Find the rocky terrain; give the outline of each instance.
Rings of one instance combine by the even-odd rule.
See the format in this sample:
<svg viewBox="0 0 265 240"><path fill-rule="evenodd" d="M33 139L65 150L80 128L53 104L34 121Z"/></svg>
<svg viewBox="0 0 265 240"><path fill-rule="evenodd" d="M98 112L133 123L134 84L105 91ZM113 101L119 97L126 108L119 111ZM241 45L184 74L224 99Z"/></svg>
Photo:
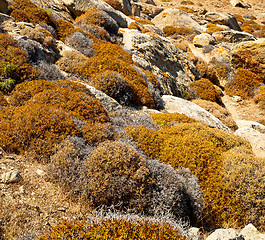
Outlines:
<svg viewBox="0 0 265 240"><path fill-rule="evenodd" d="M139 0L0 0L0 239L114 239L261 240L265 237L265 1L258 0Z"/></svg>

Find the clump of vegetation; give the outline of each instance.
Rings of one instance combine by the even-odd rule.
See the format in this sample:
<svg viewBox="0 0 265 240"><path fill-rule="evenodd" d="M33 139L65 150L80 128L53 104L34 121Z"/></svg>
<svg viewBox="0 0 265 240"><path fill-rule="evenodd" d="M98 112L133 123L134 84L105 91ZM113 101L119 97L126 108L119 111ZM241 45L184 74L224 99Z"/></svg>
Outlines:
<svg viewBox="0 0 265 240"><path fill-rule="evenodd" d="M167 36L179 35L183 36L187 36L192 34L196 32L192 29L187 27L177 27L171 26L167 26L163 28L163 33Z"/></svg>
<svg viewBox="0 0 265 240"><path fill-rule="evenodd" d="M151 116L154 122L160 126L171 126L178 123L188 123L197 122L197 121L183 114L175 113L155 113L151 115Z"/></svg>
<svg viewBox="0 0 265 240"><path fill-rule="evenodd" d="M209 23L206 25L207 29L207 33L211 34L215 32L224 31L224 29L223 28L218 26L213 23Z"/></svg>
<svg viewBox="0 0 265 240"><path fill-rule="evenodd" d="M147 19L142 19L134 16L130 16L131 19L135 20L138 24L143 25L154 25L154 23Z"/></svg>
<svg viewBox="0 0 265 240"><path fill-rule="evenodd" d="M72 23L69 22L64 20L57 20L56 23L56 33L59 40L64 42L66 39L68 37L77 31Z"/></svg>
<svg viewBox="0 0 265 240"><path fill-rule="evenodd" d="M171 126L165 126L158 131L149 129L144 127L127 128L128 133L136 142L139 148L148 156L154 158L159 158L164 162L171 165L176 169L183 167L189 168L194 175L198 177L202 189L205 202L205 207L201 218L208 224L224 223L229 220L229 215L234 213L226 211L227 203L231 204L231 209L235 209L235 214L239 206L236 201L230 199L230 193L227 191L226 184L223 177L224 165L222 157L222 153L227 151L232 148L240 146L245 149L251 149L250 144L239 137L224 132L217 129L212 129L200 123L192 122L190 123L178 123Z"/></svg>
<svg viewBox="0 0 265 240"><path fill-rule="evenodd" d="M8 104L2 92L0 92L0 108L8 105Z"/></svg>
<svg viewBox="0 0 265 240"><path fill-rule="evenodd" d="M99 145L97 149L92 152L87 160L88 168L89 187L92 203L95 206L106 205L108 206L122 203L122 207L133 208L139 211L143 211L146 206L147 202L144 198L144 192L148 190L154 183L150 177L149 171L143 164L144 159L131 147L127 146L125 143L117 142L106 142Z"/></svg>
<svg viewBox="0 0 265 240"><path fill-rule="evenodd" d="M218 103L219 105L223 105L220 94L216 89L211 81L207 79L202 78L202 79L190 83L190 85L192 89L201 99Z"/></svg>
<svg viewBox="0 0 265 240"><path fill-rule="evenodd" d="M235 95L240 96L244 99L246 99L254 95L254 89L258 87L262 82L262 80L259 76L252 72L246 69L240 68L238 68L236 72L235 79L230 83L229 83L225 86L225 90L228 95L233 96Z"/></svg>
<svg viewBox="0 0 265 240"><path fill-rule="evenodd" d="M188 13L193 13L196 11L193 9L185 6L181 6L176 8L178 9Z"/></svg>
<svg viewBox="0 0 265 240"><path fill-rule="evenodd" d="M255 93L255 97L254 99L256 103L258 103L261 108L265 109L265 86L261 86L258 90L256 94Z"/></svg>
<svg viewBox="0 0 265 240"><path fill-rule="evenodd" d="M196 99L192 101L212 114L222 122L228 127L234 131L238 129L238 127L236 123L233 119L230 113L226 108L222 107L216 103L214 102L198 99Z"/></svg>
<svg viewBox="0 0 265 240"><path fill-rule="evenodd" d="M145 220L140 220L136 221L126 220L122 218L115 218L111 220L103 219L97 223L91 223L79 222L71 223L65 221L56 225L48 232L39 238L40 240L57 239L77 239L77 238L86 240L91 239L127 239L125 240L139 239L146 240L144 239L156 240L154 239L163 240L183 240L187 238L181 236L178 230L169 225L165 224L161 224L155 223Z"/></svg>
<svg viewBox="0 0 265 240"><path fill-rule="evenodd" d="M15 86L17 84L26 80L31 80L37 78L38 74L37 68L31 66L28 62L25 52L18 48L18 46L13 38L7 34L0 34L0 90L7 93L11 91Z"/></svg>
<svg viewBox="0 0 265 240"><path fill-rule="evenodd" d="M11 12L10 16L15 17L16 21L20 22L40 23L45 23L49 25L53 25L53 20L52 20L50 15L43 9L39 8L33 3L29 0L14 0L15 4L11 5L10 8Z"/></svg>
<svg viewBox="0 0 265 240"><path fill-rule="evenodd" d="M228 223L238 225L244 226L250 222L257 226L260 231L265 231L265 209L261 206L264 206L265 202L264 195L263 195L265 184L264 174L265 168L265 158L258 158L253 154L246 152L240 148L236 148L230 150L224 154L224 165L225 169L224 174L224 179L229 193L234 202L238 201L237 202L238 208L234 214L235 209L232 209L228 204L228 211L227 215ZM232 214L228 214L230 210Z"/></svg>
<svg viewBox="0 0 265 240"><path fill-rule="evenodd" d="M133 29L137 30L141 32L141 28L137 22L133 22L129 24L131 25L128 26L128 29Z"/></svg>
<svg viewBox="0 0 265 240"><path fill-rule="evenodd" d="M107 71L103 73L98 75L97 75L91 79L93 86L98 89L102 91L119 102L120 103L124 105L128 105L132 104L132 100L134 97L133 87L121 76L118 73L110 71Z"/></svg>

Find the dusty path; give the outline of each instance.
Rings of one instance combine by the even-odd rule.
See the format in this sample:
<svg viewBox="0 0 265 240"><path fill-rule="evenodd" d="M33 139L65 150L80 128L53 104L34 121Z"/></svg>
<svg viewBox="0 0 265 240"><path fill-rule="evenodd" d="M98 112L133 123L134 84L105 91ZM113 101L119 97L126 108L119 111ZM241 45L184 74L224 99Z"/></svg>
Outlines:
<svg viewBox="0 0 265 240"><path fill-rule="evenodd" d="M264 128L253 122L257 122L260 120L265 119L265 110L261 110L254 102L253 100L244 100L237 102L230 97L225 95L222 99L227 109L231 114L233 118L236 122L239 128L235 133L241 136L246 139L251 143L254 153L259 157L265 158L265 125Z"/></svg>

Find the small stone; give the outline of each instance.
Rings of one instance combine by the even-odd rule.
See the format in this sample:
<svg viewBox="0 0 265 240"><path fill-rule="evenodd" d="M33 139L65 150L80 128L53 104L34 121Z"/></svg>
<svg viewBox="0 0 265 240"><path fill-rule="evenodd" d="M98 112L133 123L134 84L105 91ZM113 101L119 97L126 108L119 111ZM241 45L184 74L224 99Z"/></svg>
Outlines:
<svg viewBox="0 0 265 240"><path fill-rule="evenodd" d="M193 42L194 46L199 47L203 47L207 45L215 45L216 43L216 39L211 35L207 33L201 33L203 34L196 35L193 40Z"/></svg>
<svg viewBox="0 0 265 240"><path fill-rule="evenodd" d="M242 231L239 233L244 236L245 240L261 240L263 239L260 233L252 224L248 224L248 225L244 227Z"/></svg>
<svg viewBox="0 0 265 240"><path fill-rule="evenodd" d="M250 5L243 0L230 0L230 2L234 8L235 7L247 8L251 8L251 5Z"/></svg>
<svg viewBox="0 0 265 240"><path fill-rule="evenodd" d="M200 233L199 228L197 228L193 227L189 229L188 233L189 239L194 240L200 240Z"/></svg>
<svg viewBox="0 0 265 240"><path fill-rule="evenodd" d="M20 173L17 171L8 171L10 172L3 173L1 176L2 182L7 183L14 183L18 181L21 177Z"/></svg>
<svg viewBox="0 0 265 240"><path fill-rule="evenodd" d="M23 194L24 192L25 194L25 191L24 186L20 186L19 188L19 192Z"/></svg>
<svg viewBox="0 0 265 240"><path fill-rule="evenodd" d="M42 170L41 169L37 169L36 172L39 176L44 176L46 173Z"/></svg>
<svg viewBox="0 0 265 240"><path fill-rule="evenodd" d="M236 102L241 102L242 100L243 99L239 96L234 96L233 95L232 100Z"/></svg>

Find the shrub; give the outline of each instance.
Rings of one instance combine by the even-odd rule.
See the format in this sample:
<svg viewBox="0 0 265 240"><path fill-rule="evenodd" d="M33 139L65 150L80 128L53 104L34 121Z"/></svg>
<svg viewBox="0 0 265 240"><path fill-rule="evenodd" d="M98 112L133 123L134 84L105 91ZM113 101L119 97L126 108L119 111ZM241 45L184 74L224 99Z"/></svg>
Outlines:
<svg viewBox="0 0 265 240"><path fill-rule="evenodd" d="M228 204L227 216L225 216L231 224L235 222L239 225L244 226L250 222L254 224L260 231L264 231L265 227L265 211L264 207L265 201L263 191L264 193L265 181L264 177L265 165L265 159L255 157L253 154L246 153L242 152L237 149L232 149L224 154L224 164L225 168L224 175L224 179L227 186L227 189L232 199L237 200L238 204L238 208L234 210L234 207L229 209L229 205Z"/></svg>
<svg viewBox="0 0 265 240"><path fill-rule="evenodd" d="M74 82L69 80L59 80L55 82L58 86L63 87L75 92L81 92L89 96L93 96L93 95L89 89L84 85L78 82Z"/></svg>
<svg viewBox="0 0 265 240"><path fill-rule="evenodd" d="M16 4L12 5L12 7L10 8L12 11L10 15L16 19L16 21L20 22L41 23L45 23L49 25L53 25L53 22L49 14L43 9L39 8L33 3L29 0L14 0Z"/></svg>
<svg viewBox="0 0 265 240"><path fill-rule="evenodd" d="M196 11L193 9L185 6L181 6L176 8L178 9L188 13L193 13Z"/></svg>
<svg viewBox="0 0 265 240"><path fill-rule="evenodd" d="M67 222L65 221L53 227L50 231L39 238L40 240L57 239L119 239L127 239L125 240L137 239L146 240L144 239L157 240L182 240L187 239L179 234L179 231L166 224L159 224L147 221L135 221L125 220L121 218L115 218L111 220L105 220L103 219L97 223L91 224L83 223L79 222L73 223Z"/></svg>
<svg viewBox="0 0 265 240"><path fill-rule="evenodd" d="M246 99L252 96L253 96L253 92L255 88L259 86L262 82L262 80L259 76L252 72L246 69L240 68L238 68L235 77L234 81L226 85L225 90L226 94L232 96L236 95L240 96L244 99Z"/></svg>
<svg viewBox="0 0 265 240"><path fill-rule="evenodd" d="M178 35L187 36L193 34L195 31L193 29L186 27L177 27L171 26L167 26L163 28L163 33L167 36Z"/></svg>
<svg viewBox="0 0 265 240"><path fill-rule="evenodd" d="M229 149L240 146L248 151L252 151L249 143L237 136L229 134L217 129L212 129L203 124L195 123L182 123L176 124L171 127L166 126L158 131L153 130L143 127L127 128L127 132L136 142L139 148L148 156L155 158L159 158L164 162L171 165L176 169L182 167L189 168L194 175L198 177L205 201L205 205L204 212L201 217L201 220L206 222L207 225L212 224L221 224L228 220L226 206L228 202L237 209L237 205L232 205L235 199L229 200L230 196L226 188L223 178L223 162L221 154Z"/></svg>
<svg viewBox="0 0 265 240"><path fill-rule="evenodd" d="M72 34L76 32L76 30L72 23L69 22L64 20L57 20L56 23L56 33L59 40L64 42L66 38L70 36Z"/></svg>
<svg viewBox="0 0 265 240"><path fill-rule="evenodd" d="M223 105L222 98L221 100L221 95L219 94L218 93L214 86L210 81L210 80L202 78L202 79L189 83L192 89L201 99L218 103L218 104Z"/></svg>
<svg viewBox="0 0 265 240"><path fill-rule="evenodd" d="M32 157L38 156L41 160L46 161L48 156L51 154L55 145L59 143L69 135L76 135L78 131L70 115L63 111L49 106L38 104L31 104L26 106L14 107L9 107L1 110L0 115L1 115L0 146L7 152L19 153L30 152Z"/></svg>
<svg viewBox="0 0 265 240"><path fill-rule="evenodd" d="M88 168L89 187L91 200L94 206L107 205L107 206L121 204L122 209L127 207L133 208L139 211L143 211L147 203L144 197L144 193L154 184L152 180L149 176L149 172L143 163L143 158L131 147L123 143L116 141L118 142L106 142L99 145L97 149L93 151L87 160Z"/></svg>
<svg viewBox="0 0 265 240"><path fill-rule="evenodd" d="M135 29L141 32L141 28L138 24L137 22L131 22L129 26L128 25L128 29Z"/></svg>
<svg viewBox="0 0 265 240"><path fill-rule="evenodd" d="M265 86L261 86L258 90L256 94L255 93L255 97L254 99L256 103L258 103L261 108L265 109Z"/></svg>
<svg viewBox="0 0 265 240"><path fill-rule="evenodd" d="M132 86L121 76L118 73L110 71L107 71L103 73L98 75L97 75L91 79L93 86L98 89L102 91L119 102L120 103L124 105L131 105L132 103L133 96L134 94Z"/></svg>
<svg viewBox="0 0 265 240"><path fill-rule="evenodd" d="M8 105L8 104L3 94L0 92L0 108Z"/></svg>
<svg viewBox="0 0 265 240"><path fill-rule="evenodd" d="M16 84L24 81L25 80L30 80L38 77L38 73L37 69L33 67L28 63L25 51L20 50L15 42L9 35L5 34L0 34L0 44L1 42L0 51L0 90L5 92L9 92L13 89Z"/></svg>
<svg viewBox="0 0 265 240"><path fill-rule="evenodd" d="M65 43L69 45L80 52L81 53L87 57L90 57L94 55L95 54L93 48L92 49L93 44L93 40L89 39L89 38L84 36L81 32L76 32L72 34L66 39Z"/></svg>
<svg viewBox="0 0 265 240"><path fill-rule="evenodd" d="M188 123L197 122L197 121L183 114L175 113L155 113L151 115L151 116L154 122L160 126L171 126L178 123Z"/></svg>
<svg viewBox="0 0 265 240"><path fill-rule="evenodd" d="M45 80L51 81L54 80L65 79L65 76L55 64L44 62L46 61L39 61L36 66L39 70L39 78Z"/></svg>
<svg viewBox="0 0 265 240"><path fill-rule="evenodd" d="M211 34L215 32L223 31L225 30L221 27L217 26L216 25L212 23L209 23L206 25L207 29L207 33Z"/></svg>
<svg viewBox="0 0 265 240"><path fill-rule="evenodd" d="M238 127L236 123L233 119L230 112L228 112L228 110L214 102L212 102L204 100L196 99L198 100L193 100L193 102L206 110L212 114L227 126L234 131L238 129Z"/></svg>
<svg viewBox="0 0 265 240"><path fill-rule="evenodd" d="M111 33L117 33L118 29L118 25L117 24L108 14L101 10L96 8L90 8L90 9L86 11L87 12L83 14L75 19L75 25L81 28L85 25L96 25L100 27L104 27L105 30Z"/></svg>

